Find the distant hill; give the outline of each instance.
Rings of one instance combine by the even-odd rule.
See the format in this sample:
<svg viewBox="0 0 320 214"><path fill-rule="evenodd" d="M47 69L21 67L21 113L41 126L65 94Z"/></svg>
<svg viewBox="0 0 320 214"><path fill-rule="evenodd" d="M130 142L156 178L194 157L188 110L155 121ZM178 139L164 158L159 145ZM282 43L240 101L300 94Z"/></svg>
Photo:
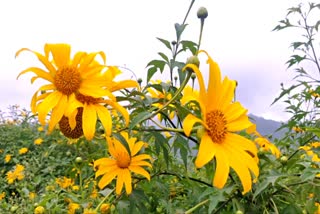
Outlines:
<svg viewBox="0 0 320 214"><path fill-rule="evenodd" d="M256 124L257 128L257 130L260 134L264 136L268 135L272 135L272 138L279 138L283 137L286 130L284 129L281 130L277 132L276 131L282 124L282 122L266 119L262 117L257 116L252 114L249 114L249 116L252 122Z"/></svg>

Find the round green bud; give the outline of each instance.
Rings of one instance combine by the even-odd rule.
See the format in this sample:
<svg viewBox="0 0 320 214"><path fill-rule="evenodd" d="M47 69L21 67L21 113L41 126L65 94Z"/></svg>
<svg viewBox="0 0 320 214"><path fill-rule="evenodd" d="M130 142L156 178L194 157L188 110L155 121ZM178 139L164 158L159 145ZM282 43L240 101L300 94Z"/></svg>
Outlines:
<svg viewBox="0 0 320 214"><path fill-rule="evenodd" d="M177 80L179 78L176 76L174 76L174 80Z"/></svg>
<svg viewBox="0 0 320 214"><path fill-rule="evenodd" d="M66 154L67 156L71 156L71 152L69 151L67 151Z"/></svg>
<svg viewBox="0 0 320 214"><path fill-rule="evenodd" d="M194 73L191 74L191 79L195 80L194 79L196 78L196 74Z"/></svg>
<svg viewBox="0 0 320 214"><path fill-rule="evenodd" d="M82 163L83 159L80 157L76 157L75 161L77 162L75 163Z"/></svg>
<svg viewBox="0 0 320 214"><path fill-rule="evenodd" d="M11 212L15 212L19 207L16 205L15 205L11 207L10 210Z"/></svg>
<svg viewBox="0 0 320 214"><path fill-rule="evenodd" d="M174 47L177 43L177 42L173 40L171 43Z"/></svg>
<svg viewBox="0 0 320 214"><path fill-rule="evenodd" d="M138 78L137 83L138 81L138 83L140 86L143 80L141 79L143 78Z"/></svg>
<svg viewBox="0 0 320 214"><path fill-rule="evenodd" d="M198 68L200 64L200 62L198 56L192 56L188 58L186 63L189 64L193 64L197 66Z"/></svg>
<svg viewBox="0 0 320 214"><path fill-rule="evenodd" d="M208 17L208 12L206 8L204 7L200 7L197 12L197 17L201 19L204 19Z"/></svg>
<svg viewBox="0 0 320 214"><path fill-rule="evenodd" d="M286 163L288 161L288 157L286 156L282 156L280 159L281 164L282 163Z"/></svg>
<svg viewBox="0 0 320 214"><path fill-rule="evenodd" d="M237 210L235 214L242 214L244 213L240 210Z"/></svg>

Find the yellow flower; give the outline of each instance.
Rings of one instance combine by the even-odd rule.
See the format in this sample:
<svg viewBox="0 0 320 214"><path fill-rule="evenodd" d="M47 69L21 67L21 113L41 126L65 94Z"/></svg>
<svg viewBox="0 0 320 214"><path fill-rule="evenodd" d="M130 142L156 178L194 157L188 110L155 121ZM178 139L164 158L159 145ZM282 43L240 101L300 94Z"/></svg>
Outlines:
<svg viewBox="0 0 320 214"><path fill-rule="evenodd" d="M56 178L56 183L62 188L66 189L71 186L72 186L74 182L73 181L71 178L63 177L61 178Z"/></svg>
<svg viewBox="0 0 320 214"><path fill-rule="evenodd" d="M195 89L190 86L186 86L183 91L183 97L181 99L181 103L184 105L190 102L191 101L193 101L198 100L199 96L199 91Z"/></svg>
<svg viewBox="0 0 320 214"><path fill-rule="evenodd" d="M78 191L80 189L78 185L73 185L72 188L73 191Z"/></svg>
<svg viewBox="0 0 320 214"><path fill-rule="evenodd" d="M257 154L257 149L254 143L250 140L237 134L236 132L246 129L252 125L247 116L247 110L243 108L239 102L232 102L236 83L235 81L230 80L226 77L221 82L221 74L218 65L205 51L200 51L207 54L210 74L209 79L208 88L206 92L204 81L201 73L197 66L188 63L184 69L192 69L195 73L199 82L199 97L198 102L202 111L201 119L191 114L187 115L183 122L183 128L186 135L190 136L193 126L197 123L201 123L203 131L198 153L195 162L197 168L202 167L210 161L216 159L216 166L215 175L213 181L213 185L218 188L223 188L226 183L230 170L230 166L238 175L243 187L243 195L252 188L252 179L251 171L257 179L259 172Z"/></svg>
<svg viewBox="0 0 320 214"><path fill-rule="evenodd" d="M152 158L146 154L138 154L138 153L144 145L144 142L140 141L136 142L138 140L135 138L129 138L128 133L126 132L122 132L121 135L127 142L129 149L130 155L122 143L115 138L107 138L108 146L108 150L112 157L110 158L103 158L99 159L94 162L94 167L98 169L95 175L97 177L103 175L98 184L99 188L102 189L112 181L117 176L116 188L116 192L119 196L124 185L125 185L125 189L128 195L132 192L132 183L131 172L139 174L145 177L150 181L150 175L142 166L152 167L150 163L145 160Z"/></svg>
<svg viewBox="0 0 320 214"><path fill-rule="evenodd" d="M36 193L34 192L30 192L29 195L29 199L32 200L36 197Z"/></svg>
<svg viewBox="0 0 320 214"><path fill-rule="evenodd" d="M75 214L76 210L80 209L80 205L76 203L71 202L70 204L69 202L68 208L68 212L66 213L71 214Z"/></svg>
<svg viewBox="0 0 320 214"><path fill-rule="evenodd" d="M23 166L19 164L18 163L15 167L15 169L11 171L7 172L7 180L8 184L12 184L15 180L22 180L24 177L24 166Z"/></svg>
<svg viewBox="0 0 320 214"><path fill-rule="evenodd" d="M115 82L114 79L121 71L117 67L113 66L109 66L107 71L102 75L102 82L104 82L105 87L105 91L108 92L108 99L105 97L97 97L97 98L79 93L75 96L76 100L74 101L73 105L77 109L70 109L73 111L68 111L69 117L63 117L59 123L60 129L64 135L70 138L78 138L83 135L85 136L87 140L91 140L94 136L96 129L96 124L98 118L101 122L104 128L107 136L111 136L112 124L112 118L108 108L105 107L105 105L111 106L110 110L116 110L120 112L124 118L127 126L129 122L129 114L126 109L117 103L115 96L111 93L124 88L134 87L138 86L137 82L132 80L126 80Z"/></svg>
<svg viewBox="0 0 320 214"><path fill-rule="evenodd" d="M5 157L5 163L8 163L11 159L12 155L11 154L7 154Z"/></svg>
<svg viewBox="0 0 320 214"><path fill-rule="evenodd" d="M37 138L34 142L35 145L41 145L43 143L43 139L41 138Z"/></svg>
<svg viewBox="0 0 320 214"><path fill-rule="evenodd" d="M260 134L256 129L256 125L254 124L251 125L251 126L246 129L246 131L248 134L252 134L256 136L257 138L254 140L257 145L259 145L260 148L265 151L271 151L272 154L278 158L280 157L281 153L278 148L267 139Z"/></svg>
<svg viewBox="0 0 320 214"><path fill-rule="evenodd" d="M45 44L44 49L44 55L26 48L21 48L16 54L16 58L22 51L29 51L36 55L37 57L46 69L35 67L30 67L20 72L19 76L28 72L33 72L36 76L32 77L31 82L32 84L36 79L41 78L49 82L50 83L40 87L34 94L31 101L31 109L33 113L38 112L38 117L41 125L45 125L47 114L52 110L49 122L49 132L51 132L55 126L61 119L68 107L69 112L77 108L73 104L76 99L76 94L80 93L86 96L99 97L107 95L109 94L103 89L103 81L101 81L101 72L106 66L98 63L95 59L96 55L100 55L105 63L105 56L104 52L87 53L85 52L77 52L72 59L70 58L71 46L67 44Z"/></svg>
<svg viewBox="0 0 320 214"><path fill-rule="evenodd" d="M307 144L309 145L300 146L299 149L304 150L308 156L310 156L312 161L317 163L318 161L320 164L320 159L317 153L314 152L317 150L313 151L313 149L317 149L320 145L320 142L314 142L312 143Z"/></svg>
<svg viewBox="0 0 320 214"><path fill-rule="evenodd" d="M28 148L24 148L26 147L22 148L19 150L19 154L22 155L20 154L24 154L28 152Z"/></svg>
<svg viewBox="0 0 320 214"><path fill-rule="evenodd" d="M103 203L100 207L100 211L102 214L106 214L110 212L110 204L107 203Z"/></svg>
<svg viewBox="0 0 320 214"><path fill-rule="evenodd" d="M90 209L86 208L86 210L85 208L83 214L97 214L97 213L94 209Z"/></svg>
<svg viewBox="0 0 320 214"><path fill-rule="evenodd" d="M166 90L159 91L153 88L148 87L147 90L151 97L160 100L152 104L154 106L158 108L162 108L165 103L169 100L172 99L172 94L165 91ZM173 111L168 111L170 120L171 119L173 119L175 115L175 112ZM160 113L156 116L158 116L158 120L160 121L162 120L162 116ZM159 84L162 82L159 80L157 81L153 81L154 84ZM168 106L173 107L175 106L171 104Z"/></svg>
<svg viewBox="0 0 320 214"><path fill-rule="evenodd" d="M7 192L2 192L0 195L0 199L1 201L4 197L5 199L6 193Z"/></svg>
<svg viewBox="0 0 320 214"><path fill-rule="evenodd" d="M271 153L275 156L277 157L275 158L279 158L281 154L277 147L273 144L269 142L266 138L262 137L259 137L255 139L255 141L260 147L261 148L266 151L271 151Z"/></svg>
<svg viewBox="0 0 320 214"><path fill-rule="evenodd" d="M42 206L37 206L34 211L34 214L41 214L45 213L45 208Z"/></svg>
<svg viewBox="0 0 320 214"><path fill-rule="evenodd" d="M44 130L43 126L40 126L36 129L40 132L44 131Z"/></svg>

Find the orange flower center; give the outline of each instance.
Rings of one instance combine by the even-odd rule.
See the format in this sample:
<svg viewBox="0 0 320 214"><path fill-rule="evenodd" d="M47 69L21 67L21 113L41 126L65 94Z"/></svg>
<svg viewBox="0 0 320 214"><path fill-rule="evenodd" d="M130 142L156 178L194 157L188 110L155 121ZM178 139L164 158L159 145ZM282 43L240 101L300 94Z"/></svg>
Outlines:
<svg viewBox="0 0 320 214"><path fill-rule="evenodd" d="M72 139L76 139L82 136L83 134L82 123L82 119L83 107L79 107L78 110L76 117L76 125L74 129L71 129L70 124L69 126L69 121L68 117L64 116L63 116L59 122L59 126L60 130L64 135L65 136Z"/></svg>
<svg viewBox="0 0 320 214"><path fill-rule="evenodd" d="M79 93L76 94L76 99L82 103L93 104L98 104L100 100L100 98L96 98L89 96L83 95Z"/></svg>
<svg viewBox="0 0 320 214"><path fill-rule="evenodd" d="M226 124L227 124L224 114L219 110L215 110L208 113L207 112L206 119L206 123L208 127L208 133L214 143L222 143L224 140L226 136L227 132Z"/></svg>
<svg viewBox="0 0 320 214"><path fill-rule="evenodd" d="M130 164L131 160L131 159L127 152L119 152L116 159L117 160L117 164L119 168L128 168Z"/></svg>
<svg viewBox="0 0 320 214"><path fill-rule="evenodd" d="M54 85L56 86L57 90L61 92L66 95L69 95L75 92L80 88L81 80L80 74L76 68L77 67L66 66L61 68L56 72L56 74L54 78Z"/></svg>

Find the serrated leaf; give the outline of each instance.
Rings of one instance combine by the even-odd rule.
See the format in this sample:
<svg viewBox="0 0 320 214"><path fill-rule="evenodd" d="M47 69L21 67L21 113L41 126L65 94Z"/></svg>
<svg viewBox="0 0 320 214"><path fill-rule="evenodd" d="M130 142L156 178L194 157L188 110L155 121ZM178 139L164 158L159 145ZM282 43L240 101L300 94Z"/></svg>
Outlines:
<svg viewBox="0 0 320 214"><path fill-rule="evenodd" d="M271 105L272 105L282 98L283 96L290 93L291 91L292 90L301 85L302 84L297 84L299 85L293 85L289 88L287 89L283 89L279 96L273 101Z"/></svg>
<svg viewBox="0 0 320 214"><path fill-rule="evenodd" d="M172 51L171 43L168 41L164 39L160 38L157 37L157 39L163 43L166 47Z"/></svg>

